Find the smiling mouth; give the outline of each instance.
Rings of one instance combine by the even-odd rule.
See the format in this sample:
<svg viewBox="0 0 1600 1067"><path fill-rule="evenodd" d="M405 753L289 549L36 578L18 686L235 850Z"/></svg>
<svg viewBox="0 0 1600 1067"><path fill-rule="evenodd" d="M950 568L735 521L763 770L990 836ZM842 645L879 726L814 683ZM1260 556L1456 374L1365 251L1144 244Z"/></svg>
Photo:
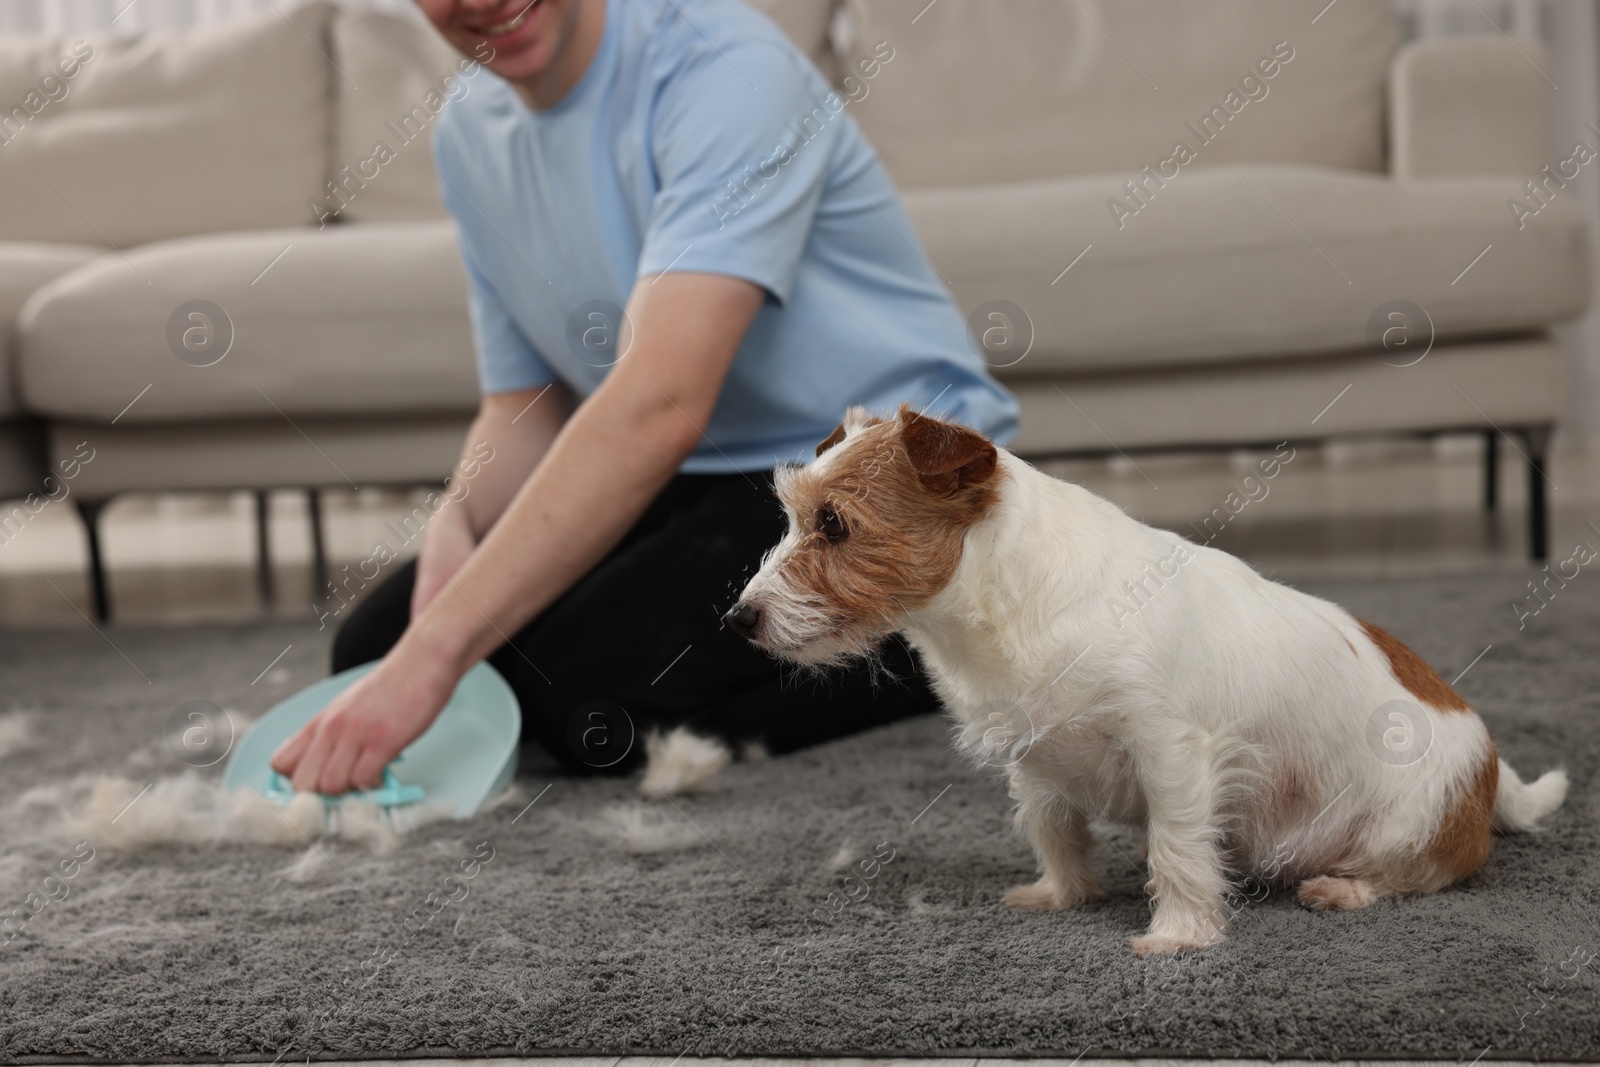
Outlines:
<svg viewBox="0 0 1600 1067"><path fill-rule="evenodd" d="M476 32L486 37L496 37L506 35L518 29L526 22L532 9L540 4L541 0L533 0L514 17L504 22L474 28Z"/></svg>

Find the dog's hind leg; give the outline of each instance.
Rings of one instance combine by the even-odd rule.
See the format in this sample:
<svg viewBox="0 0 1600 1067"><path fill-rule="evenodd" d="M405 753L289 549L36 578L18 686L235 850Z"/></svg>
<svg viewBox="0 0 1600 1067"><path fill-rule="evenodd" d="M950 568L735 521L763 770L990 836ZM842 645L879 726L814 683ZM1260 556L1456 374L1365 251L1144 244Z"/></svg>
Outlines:
<svg viewBox="0 0 1600 1067"><path fill-rule="evenodd" d="M1357 910L1367 907L1383 896L1391 895L1392 891L1369 879L1349 877L1321 876L1301 881L1297 891L1297 898L1300 904L1313 910Z"/></svg>
<svg viewBox="0 0 1600 1067"><path fill-rule="evenodd" d="M1011 888L1003 897L1003 903L1011 907L1031 909L1072 907L1100 895L1089 855L1094 838L1087 816L1049 782L1040 780L1013 766L1011 770L1011 794L1018 802L1015 823L1018 834L1032 846L1039 863L1041 875L1036 882Z"/></svg>
<svg viewBox="0 0 1600 1067"><path fill-rule="evenodd" d="M1431 824L1425 826L1426 840L1412 848L1366 859L1358 875L1312 877L1299 884L1297 895L1300 904L1314 910L1359 910L1388 895L1434 892L1471 876L1482 867L1490 852L1501 772L1506 768L1490 744L1485 753L1466 765L1460 784L1448 795Z"/></svg>

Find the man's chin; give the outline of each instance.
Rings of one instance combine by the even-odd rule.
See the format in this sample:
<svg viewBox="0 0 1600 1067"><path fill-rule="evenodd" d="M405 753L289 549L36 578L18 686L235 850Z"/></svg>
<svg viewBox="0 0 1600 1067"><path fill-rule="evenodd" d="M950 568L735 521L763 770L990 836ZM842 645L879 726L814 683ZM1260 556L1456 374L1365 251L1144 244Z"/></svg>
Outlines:
<svg viewBox="0 0 1600 1067"><path fill-rule="evenodd" d="M529 50L508 55L498 55L486 65L491 72L509 82L530 86L537 85L550 69L550 58L538 50Z"/></svg>

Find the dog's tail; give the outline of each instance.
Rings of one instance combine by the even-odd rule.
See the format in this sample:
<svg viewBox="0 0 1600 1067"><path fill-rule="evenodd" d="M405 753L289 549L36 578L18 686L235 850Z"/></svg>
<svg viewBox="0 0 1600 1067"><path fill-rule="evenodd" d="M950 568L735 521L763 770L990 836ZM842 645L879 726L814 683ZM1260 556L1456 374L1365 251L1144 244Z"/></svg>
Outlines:
<svg viewBox="0 0 1600 1067"><path fill-rule="evenodd" d="M1493 816L1495 828L1503 830L1528 830L1559 807L1566 796L1569 780L1563 770L1550 770L1531 783L1524 783L1504 759L1500 759L1498 785Z"/></svg>

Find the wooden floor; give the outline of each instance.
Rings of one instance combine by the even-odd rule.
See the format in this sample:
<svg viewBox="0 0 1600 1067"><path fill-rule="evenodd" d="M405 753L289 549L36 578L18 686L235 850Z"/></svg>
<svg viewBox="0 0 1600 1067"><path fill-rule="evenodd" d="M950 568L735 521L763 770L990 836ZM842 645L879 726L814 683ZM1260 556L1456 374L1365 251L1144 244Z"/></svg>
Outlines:
<svg viewBox="0 0 1600 1067"><path fill-rule="evenodd" d="M1047 468L1111 498L1139 519L1174 529L1241 556L1263 572L1279 579L1382 578L1526 568L1526 476L1521 458L1509 445L1501 448L1499 507L1491 514L1482 509L1482 440L1474 435L1427 442L1379 442L1301 449L1269 479L1246 483L1265 454L1166 455L1051 464ZM316 617L305 493L272 494L269 530L275 600L264 604L256 576L254 500L250 494L129 495L112 502L101 522L117 622L162 623ZM52 503L0 547L0 628L85 626L90 612L84 533L72 506ZM409 554L388 524L416 506L404 493L328 491L324 498L326 536L333 570L367 557L379 539ZM1600 550L1600 457L1557 456L1550 466L1553 560L1565 559L1579 539ZM1232 517L1226 508L1230 493L1248 502Z"/></svg>

